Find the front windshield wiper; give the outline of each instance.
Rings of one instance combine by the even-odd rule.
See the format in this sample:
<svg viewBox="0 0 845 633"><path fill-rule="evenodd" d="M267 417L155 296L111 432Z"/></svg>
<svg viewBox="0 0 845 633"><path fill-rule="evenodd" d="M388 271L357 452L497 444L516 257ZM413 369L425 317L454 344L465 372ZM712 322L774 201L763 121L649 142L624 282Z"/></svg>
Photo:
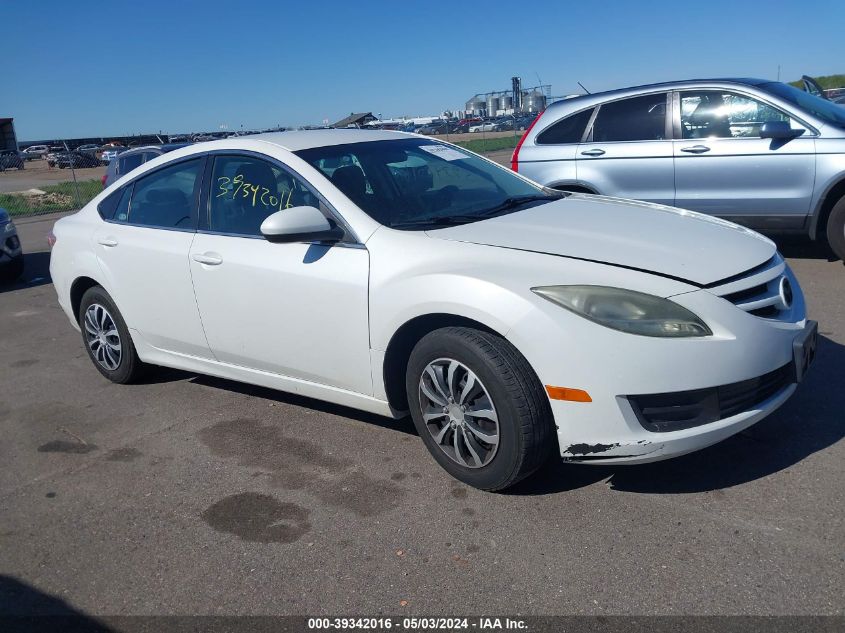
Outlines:
<svg viewBox="0 0 845 633"><path fill-rule="evenodd" d="M493 207L480 212L475 216L485 218L493 216L503 212L512 210L527 203L539 201L551 201L560 199L569 195L565 192L559 192L561 195L545 194L540 194L517 196L507 198L497 205Z"/></svg>
<svg viewBox="0 0 845 633"><path fill-rule="evenodd" d="M567 192L559 192L561 195L547 194L540 194L517 196L506 198L496 206L471 214L440 216L391 224L391 228L413 228L427 226L454 226L486 219L515 209L524 204L541 201L554 201L567 196Z"/></svg>

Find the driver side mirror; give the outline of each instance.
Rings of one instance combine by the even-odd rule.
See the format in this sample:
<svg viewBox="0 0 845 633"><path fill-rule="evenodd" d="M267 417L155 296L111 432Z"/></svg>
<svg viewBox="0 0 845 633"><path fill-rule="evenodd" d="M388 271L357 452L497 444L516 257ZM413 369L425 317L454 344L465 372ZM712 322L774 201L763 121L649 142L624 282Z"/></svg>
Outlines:
<svg viewBox="0 0 845 633"><path fill-rule="evenodd" d="M760 138L781 139L791 139L800 136L806 130L800 129L792 129L788 121L770 121L763 124L760 131Z"/></svg>
<svg viewBox="0 0 845 633"><path fill-rule="evenodd" d="M278 211L265 218L261 225L260 230L265 239L271 242L287 243L296 242L323 241L337 242L343 238L345 232L328 220L317 208L309 206L299 206Z"/></svg>

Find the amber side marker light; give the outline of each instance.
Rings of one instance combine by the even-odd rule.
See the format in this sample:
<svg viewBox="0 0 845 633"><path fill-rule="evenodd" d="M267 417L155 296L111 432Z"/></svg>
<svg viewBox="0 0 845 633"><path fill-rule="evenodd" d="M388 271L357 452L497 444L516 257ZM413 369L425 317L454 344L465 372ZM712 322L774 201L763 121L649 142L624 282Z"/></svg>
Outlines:
<svg viewBox="0 0 845 633"><path fill-rule="evenodd" d="M585 390L562 387L546 385L545 388L550 398L554 400L559 400L579 402L592 402L592 398Z"/></svg>

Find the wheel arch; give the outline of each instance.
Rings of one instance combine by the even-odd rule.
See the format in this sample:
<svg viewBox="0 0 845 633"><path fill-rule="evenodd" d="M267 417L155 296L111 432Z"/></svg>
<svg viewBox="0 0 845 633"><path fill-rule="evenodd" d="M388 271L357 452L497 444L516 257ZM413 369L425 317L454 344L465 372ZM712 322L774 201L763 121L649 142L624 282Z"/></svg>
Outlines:
<svg viewBox="0 0 845 633"><path fill-rule="evenodd" d="M78 317L82 298L86 291L95 286L103 287L101 283L91 277L85 276L79 276L72 282L70 290L70 296L71 308L75 319L78 321Z"/></svg>
<svg viewBox="0 0 845 633"><path fill-rule="evenodd" d="M581 183L569 182L560 182L548 186L553 189L561 191L566 191L575 193L596 194L599 192L594 188Z"/></svg>
<svg viewBox="0 0 845 633"><path fill-rule="evenodd" d="M831 212L836 203L845 196L845 176L841 176L839 180L830 185L821 198L817 207L817 212L812 216L809 233L811 238L816 239L825 234L827 222Z"/></svg>
<svg viewBox="0 0 845 633"><path fill-rule="evenodd" d="M389 403L395 411L407 411L408 405L405 390L405 376L408 360L415 345L428 333L446 327L467 327L505 337L503 333L497 331L491 327L471 318L455 314L442 312L420 315L410 319L400 326L391 337L386 348L382 370L385 392Z"/></svg>

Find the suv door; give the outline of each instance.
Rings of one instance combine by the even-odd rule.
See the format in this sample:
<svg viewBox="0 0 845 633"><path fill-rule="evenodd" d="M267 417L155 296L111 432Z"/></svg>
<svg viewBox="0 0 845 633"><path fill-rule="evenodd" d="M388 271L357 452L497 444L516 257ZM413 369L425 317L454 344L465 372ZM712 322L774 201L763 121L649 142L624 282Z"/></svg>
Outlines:
<svg viewBox="0 0 845 633"><path fill-rule="evenodd" d="M728 218L755 228L801 228L809 212L815 177L815 141L812 131L786 113L756 97L730 90L703 89L679 92L675 103L676 137L674 143L676 198L676 206ZM801 135L790 140L760 138L762 124L772 121L788 121L793 129L804 129Z"/></svg>
<svg viewBox="0 0 845 633"><path fill-rule="evenodd" d="M671 205L674 201L674 179L670 122L667 116L670 93L660 92L621 99L601 104L595 113L585 141L577 147L576 168L578 181L587 184L603 195L615 196Z"/></svg>
<svg viewBox="0 0 845 633"><path fill-rule="evenodd" d="M100 203L99 210L105 221L93 233L93 243L107 288L121 311L134 337L139 337L148 344L161 350L205 358L212 357L201 324L193 290L188 253L195 235L197 216L197 202L200 191L205 157L182 161L160 168L129 183Z"/></svg>
<svg viewBox="0 0 845 633"><path fill-rule="evenodd" d="M220 362L371 395L372 389L369 353L368 298L369 253L358 244L272 243L262 237L259 226L272 213L296 206L315 206L330 216L329 209L301 178L277 164L254 155L216 154L210 167L210 191L202 212L201 227L190 253L196 299L210 347Z"/></svg>

